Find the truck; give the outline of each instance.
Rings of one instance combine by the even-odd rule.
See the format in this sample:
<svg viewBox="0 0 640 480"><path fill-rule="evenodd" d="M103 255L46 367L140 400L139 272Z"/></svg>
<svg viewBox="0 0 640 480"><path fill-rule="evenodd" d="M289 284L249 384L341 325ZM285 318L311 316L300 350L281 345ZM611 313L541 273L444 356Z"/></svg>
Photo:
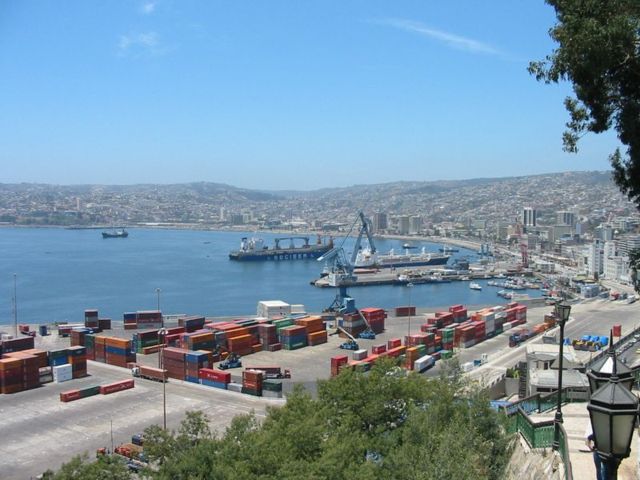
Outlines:
<svg viewBox="0 0 640 480"><path fill-rule="evenodd" d="M219 363L218 368L222 370L233 368L237 368L242 367L242 362L241 364L240 356L232 352L226 357L226 359Z"/></svg>
<svg viewBox="0 0 640 480"><path fill-rule="evenodd" d="M509 347L517 347L521 343L527 340L532 336L531 332L527 329L521 329L520 331L509 336Z"/></svg>
<svg viewBox="0 0 640 480"><path fill-rule="evenodd" d="M163 382L167 382L167 370L141 365L137 365L132 368L132 375L135 377L147 379L154 381Z"/></svg>
<svg viewBox="0 0 640 480"><path fill-rule="evenodd" d="M281 367L273 366L256 366L252 367L247 367L247 369L254 370L262 371L264 378L269 379L287 379L291 378L291 374L290 369L282 369Z"/></svg>

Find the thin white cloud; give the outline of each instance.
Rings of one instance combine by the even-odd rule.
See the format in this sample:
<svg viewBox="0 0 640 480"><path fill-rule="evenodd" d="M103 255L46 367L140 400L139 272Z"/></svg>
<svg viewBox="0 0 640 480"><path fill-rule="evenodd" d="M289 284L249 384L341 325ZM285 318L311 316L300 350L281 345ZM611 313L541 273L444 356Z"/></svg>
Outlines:
<svg viewBox="0 0 640 480"><path fill-rule="evenodd" d="M473 53L477 53L493 55L504 55L501 51L488 44L469 38L431 28L426 25L419 22L408 20L391 18L387 19L375 20L374 23L386 25L419 35L434 39L452 48Z"/></svg>
<svg viewBox="0 0 640 480"><path fill-rule="evenodd" d="M157 56L167 52L167 50L161 47L158 35L156 32L150 31L152 32L134 33L120 36L117 44L118 50L118 54L121 56L135 56L148 55Z"/></svg>
<svg viewBox="0 0 640 480"><path fill-rule="evenodd" d="M145 15L149 15L153 13L155 10L156 6L156 2L154 1L148 1L150 2L146 2L140 7L140 12Z"/></svg>

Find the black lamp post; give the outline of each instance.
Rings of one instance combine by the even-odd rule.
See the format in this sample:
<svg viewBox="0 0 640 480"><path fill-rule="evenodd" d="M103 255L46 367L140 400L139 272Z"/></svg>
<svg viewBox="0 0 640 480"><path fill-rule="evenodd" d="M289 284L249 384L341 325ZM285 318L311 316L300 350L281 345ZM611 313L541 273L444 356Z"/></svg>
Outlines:
<svg viewBox="0 0 640 480"><path fill-rule="evenodd" d="M594 362L587 374L589 381L590 390L591 394L595 393L599 388L608 383L613 374L614 367L620 384L624 386L631 391L633 384L635 380L633 371L618 359L612 344L612 337L610 337L609 349L607 354Z"/></svg>
<svg viewBox="0 0 640 480"><path fill-rule="evenodd" d="M158 334L159 338L161 338L161 334L164 330L164 321L161 313L160 306L160 298L161 290L160 288L156 288L157 300L157 309L161 319L161 330L159 330ZM161 368L162 365L161 360L161 354L158 360L158 368Z"/></svg>
<svg viewBox="0 0 640 480"><path fill-rule="evenodd" d="M638 399L627 387L622 385L621 380L617 375L615 362L614 361L612 375L605 384L592 394L587 407L589 411L594 437L595 448L606 467L606 480L617 480L617 470L621 460L629 456L632 437L638 413Z"/></svg>
<svg viewBox="0 0 640 480"><path fill-rule="evenodd" d="M569 318L571 310L571 306L562 302L558 302L555 306L555 313L556 321L560 328L559 361L558 379L557 400L557 408L554 420L554 440L552 446L553 450L558 451L560 446L560 425L563 421L561 408L562 396L563 357L564 329L565 325Z"/></svg>

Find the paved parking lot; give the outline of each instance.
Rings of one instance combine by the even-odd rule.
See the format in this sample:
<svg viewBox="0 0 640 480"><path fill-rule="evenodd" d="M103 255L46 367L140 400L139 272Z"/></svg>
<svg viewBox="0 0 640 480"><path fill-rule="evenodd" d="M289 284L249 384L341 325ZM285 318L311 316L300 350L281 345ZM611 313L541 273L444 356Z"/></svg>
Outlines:
<svg viewBox="0 0 640 480"><path fill-rule="evenodd" d="M116 445L130 440L131 435L140 432L150 424L162 425L163 415L162 405L163 393L162 384L137 378L135 389L104 396L95 396L69 403L59 402L59 393L63 391L130 378L130 373L125 369L94 362L88 362L89 377L60 384L48 384L37 389L12 395L0 395L0 434L3 439L3 447L0 451L0 478L21 479L37 475L47 468L55 469L74 455L85 451L92 455L98 447L111 447L111 430ZM268 405L282 405L283 400L263 399L172 380L166 386L167 420L168 428L176 428L187 410L200 409L211 417L213 428L221 432L235 414L253 412L262 417ZM285 390L290 390L293 382L304 384L311 392L315 391L315 380L330 377L330 357L348 352L337 348L345 340L331 334L327 344L291 351L261 352L242 358L243 366L273 365L291 369L293 379L285 382ZM598 300L573 306L571 322L566 327L567 336L576 337L586 334L606 334L614 323L623 324L623 333L640 325L640 310L639 306ZM490 366L500 367L513 366L524 354L522 349L508 348L508 332L500 336L459 352L460 362L470 361L488 352ZM357 340L362 348L370 349L372 345L384 343L390 338L403 337L410 331L416 333L428 312L419 310L419 315L410 318L388 318L386 324L387 330L374 340ZM68 346L70 340L51 335L37 340L37 348L50 349ZM529 310L529 326L540 323L545 313L551 311L552 307L542 307ZM141 363L157 365L157 355L139 356ZM235 379L240 379L241 369L231 370Z"/></svg>

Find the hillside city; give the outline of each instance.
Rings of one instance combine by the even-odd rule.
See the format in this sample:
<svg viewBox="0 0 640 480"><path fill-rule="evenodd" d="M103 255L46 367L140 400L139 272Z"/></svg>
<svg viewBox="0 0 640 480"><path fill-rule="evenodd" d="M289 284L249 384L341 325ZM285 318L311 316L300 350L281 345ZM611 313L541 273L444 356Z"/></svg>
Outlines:
<svg viewBox="0 0 640 480"><path fill-rule="evenodd" d="M566 265L591 278L605 278L626 283L630 282L628 255L630 250L640 246L640 214L613 183L610 172L567 172L532 176L456 181L405 182L326 189L307 192L293 191L273 192L250 190L214 183L112 186L100 185L65 186L37 184L0 184L0 226L63 226L71 228L121 226L251 230L310 231L339 235L348 231L360 209L371 219L374 233L407 236L415 235L477 240L482 243L510 246L516 250L524 248L532 257L532 267L549 274L558 265Z"/></svg>

